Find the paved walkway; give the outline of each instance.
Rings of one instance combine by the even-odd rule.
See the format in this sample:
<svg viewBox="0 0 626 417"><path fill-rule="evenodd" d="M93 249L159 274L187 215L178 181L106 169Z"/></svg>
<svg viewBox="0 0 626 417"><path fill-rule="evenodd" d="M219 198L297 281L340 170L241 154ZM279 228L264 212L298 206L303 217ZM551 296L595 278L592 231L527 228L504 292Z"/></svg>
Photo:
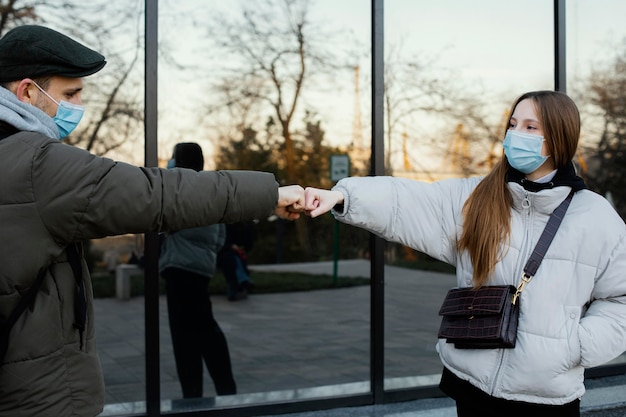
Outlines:
<svg viewBox="0 0 626 417"><path fill-rule="evenodd" d="M369 391L369 286L291 293L251 295L246 301L230 302L220 295L212 296L214 313L228 340L235 377L238 385L238 395L211 399L219 405L312 398L329 395L349 394ZM454 283L454 277L448 274L412 270L387 266L385 270L386 285L385 360L386 388L437 384L441 366L434 349L439 321L437 310L446 292ZM144 304L142 296L126 301L114 299L98 299L95 304L98 347L105 374L107 408L102 416L144 411ZM161 298L160 314L161 390L164 412L173 406L169 400L181 398L171 346L165 300ZM357 407L344 412L370 415L380 413L388 415L405 406L413 406L412 416L455 416L451 402L447 399L434 399L375 408ZM583 406L596 409L626 401L624 384L616 386L599 387L583 399ZM252 270L304 271L316 274L332 274L333 262L253 266ZM364 260L340 261L337 275L369 277L370 262ZM205 370L204 397L215 397L212 383ZM344 411L334 410L332 416L341 416ZM414 414L420 410L430 410L425 414Z"/></svg>

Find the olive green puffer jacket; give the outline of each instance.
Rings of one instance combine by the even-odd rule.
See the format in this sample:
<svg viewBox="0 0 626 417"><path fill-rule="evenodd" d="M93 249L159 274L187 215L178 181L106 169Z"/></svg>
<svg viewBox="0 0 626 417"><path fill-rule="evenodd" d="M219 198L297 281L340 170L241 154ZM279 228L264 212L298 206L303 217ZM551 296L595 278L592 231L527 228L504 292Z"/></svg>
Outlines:
<svg viewBox="0 0 626 417"><path fill-rule="evenodd" d="M50 265L33 305L18 320L10 333L8 349L0 370L0 416L95 416L102 411L104 400L103 377L96 349L91 284L88 270L82 260L87 292L87 320L82 349L79 333L74 326L74 302L76 286L65 248L74 242L119 234L170 231L222 222L235 222L268 216L275 206L278 196L278 186L272 174L242 171L198 172L183 169L171 170L138 167L95 156L85 151L32 132L21 132L0 140L0 219L2 244L0 251L0 320L5 320L35 279L40 268Z"/></svg>

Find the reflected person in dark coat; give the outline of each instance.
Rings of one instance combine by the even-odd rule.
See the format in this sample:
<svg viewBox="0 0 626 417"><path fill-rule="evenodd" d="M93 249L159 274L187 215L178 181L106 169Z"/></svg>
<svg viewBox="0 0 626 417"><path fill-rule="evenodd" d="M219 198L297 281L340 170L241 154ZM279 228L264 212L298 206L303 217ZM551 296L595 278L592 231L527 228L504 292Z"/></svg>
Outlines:
<svg viewBox="0 0 626 417"><path fill-rule="evenodd" d="M203 397L203 361L206 366L212 379L218 395L236 394L236 386L232 371L230 356L226 338L214 317L209 292L209 282L215 273L217 256L225 241L226 229L222 223L208 226L186 229L164 235L159 261L159 271L165 282L169 323L177 371L184 398ZM186 168L202 172L204 164L202 149L197 143L180 143L175 146L172 159L169 166L173 168Z"/></svg>

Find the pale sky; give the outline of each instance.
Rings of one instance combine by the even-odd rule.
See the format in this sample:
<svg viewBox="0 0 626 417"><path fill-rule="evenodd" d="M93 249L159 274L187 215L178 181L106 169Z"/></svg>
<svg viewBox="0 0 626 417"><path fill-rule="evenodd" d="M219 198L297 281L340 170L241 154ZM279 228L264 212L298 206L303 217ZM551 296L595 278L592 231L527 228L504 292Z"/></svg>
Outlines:
<svg viewBox="0 0 626 417"><path fill-rule="evenodd" d="M386 49L402 44L402 54L408 57L415 55L435 57L442 67L454 69L458 74L458 80L473 88L481 87L493 97L508 105L520 93L530 90L553 88L552 0L527 0L521 3L496 0L387 0L384 5ZM567 0L568 77L578 76L589 71L591 64L610 57L609 43L618 43L626 37L626 25L622 22L626 14L626 2L622 0ZM159 67L160 83L160 144L168 138L188 140L202 139L207 133L197 131L194 122L184 122L198 109L195 99L207 99L208 92L198 86L188 87L193 80L179 78L174 70ZM351 138L354 101L354 75L347 73L339 79L330 101L326 92L307 96L303 104L317 107L329 141L335 144L348 144ZM165 5L168 9L160 19L161 36L176 39L174 56L181 64L198 62L197 45L193 42L205 32L203 27L180 26L167 30L167 15L193 15L201 21L203 12L209 14L218 7L224 7L236 14L239 2L211 2L209 7L203 0L181 0ZM327 27L349 31L365 45L370 41L370 6L368 0L313 0L310 19ZM369 60L366 56L361 62L360 94L365 108L369 97ZM208 74L218 62L212 61L210 51L204 51L201 62ZM369 118L369 109L362 108L362 118ZM162 149L159 155L167 157L171 149ZM363 120L363 125L367 127L370 120Z"/></svg>

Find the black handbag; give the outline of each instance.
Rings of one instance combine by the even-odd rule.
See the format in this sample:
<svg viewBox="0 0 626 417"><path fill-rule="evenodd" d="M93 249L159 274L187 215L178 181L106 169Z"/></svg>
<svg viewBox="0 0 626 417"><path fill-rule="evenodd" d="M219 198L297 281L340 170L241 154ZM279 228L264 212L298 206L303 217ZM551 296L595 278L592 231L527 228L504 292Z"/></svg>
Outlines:
<svg viewBox="0 0 626 417"><path fill-rule="evenodd" d="M454 343L456 349L466 349L515 348L520 305L520 295L524 288L535 274L562 220L574 194L573 189L568 196L552 213L544 230L530 258L524 268L520 283L517 288L511 285L456 288L449 290L440 309L439 313L442 317L438 338L446 339L446 343Z"/></svg>
<svg viewBox="0 0 626 417"><path fill-rule="evenodd" d="M483 348L515 347L519 309L519 300L512 302L516 292L515 286L486 286L475 289L471 287L465 288L454 288L449 291L438 314L443 316L438 337L446 339L448 343L454 343L456 348L462 349Z"/></svg>

